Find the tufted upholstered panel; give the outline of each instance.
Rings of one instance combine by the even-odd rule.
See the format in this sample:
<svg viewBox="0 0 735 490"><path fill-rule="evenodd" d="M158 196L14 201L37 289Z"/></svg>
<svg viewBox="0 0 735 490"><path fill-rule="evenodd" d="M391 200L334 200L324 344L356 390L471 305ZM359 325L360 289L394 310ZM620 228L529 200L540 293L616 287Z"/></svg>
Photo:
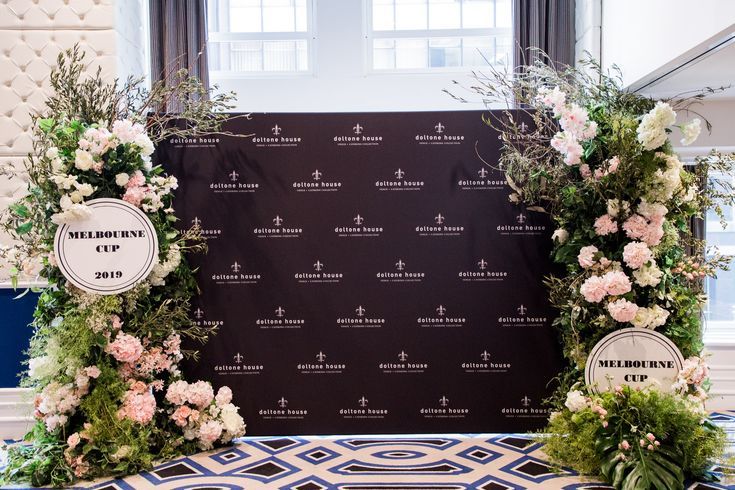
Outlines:
<svg viewBox="0 0 735 490"><path fill-rule="evenodd" d="M106 79L111 80L118 76L141 75L145 66L142 45L142 0L35 0L0 0L0 165L9 163L22 168L22 160L32 148L30 114L42 109L45 98L49 91L49 74L59 53L77 44L86 52L90 71L101 67ZM5 209L10 202L24 191L25 184L22 180L0 177L0 210ZM8 277L0 263L0 284ZM0 243L8 243L7 236L0 236Z"/></svg>

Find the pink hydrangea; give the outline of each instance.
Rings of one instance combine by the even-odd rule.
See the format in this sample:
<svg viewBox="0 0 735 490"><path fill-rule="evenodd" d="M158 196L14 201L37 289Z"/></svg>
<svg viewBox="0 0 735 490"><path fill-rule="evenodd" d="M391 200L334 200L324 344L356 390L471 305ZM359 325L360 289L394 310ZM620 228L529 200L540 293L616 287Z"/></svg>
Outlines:
<svg viewBox="0 0 735 490"><path fill-rule="evenodd" d="M614 233L618 232L618 226L616 222L612 218L608 213L596 219L594 226L597 235L603 236Z"/></svg>
<svg viewBox="0 0 735 490"><path fill-rule="evenodd" d="M607 309L613 319L621 323L628 322L634 319L639 307L636 304L624 299L619 299L612 302L607 305Z"/></svg>
<svg viewBox="0 0 735 490"><path fill-rule="evenodd" d="M639 239L643 237L647 230L648 226L648 221L644 217L637 214L634 214L627 219L623 225L623 228L629 238L634 239Z"/></svg>
<svg viewBox="0 0 735 490"><path fill-rule="evenodd" d="M155 413L156 405L155 398L152 393L148 392L141 393L132 391L127 391L124 397L123 405L118 412L118 418L122 419L126 418L142 424L147 424L152 420Z"/></svg>
<svg viewBox="0 0 735 490"><path fill-rule="evenodd" d="M598 303L606 296L607 292L605 281L599 276L593 275L586 279L580 288L580 292L584 297L586 301L593 303Z"/></svg>
<svg viewBox="0 0 735 490"><path fill-rule="evenodd" d="M198 439L200 440L202 448L211 448L214 442L222 435L223 427L221 423L214 420L208 420L201 425L198 432Z"/></svg>
<svg viewBox="0 0 735 490"><path fill-rule="evenodd" d="M650 261L653 257L653 255L646 243L640 242L632 242L625 245L623 252L623 259L628 266L633 269L638 269Z"/></svg>
<svg viewBox="0 0 735 490"><path fill-rule="evenodd" d="M139 170L137 170L129 176L129 180L126 184L126 188L130 189L136 187L141 187L145 185L146 181L144 174Z"/></svg>
<svg viewBox="0 0 735 490"><path fill-rule="evenodd" d="M209 405L214 400L214 392L210 383L203 381L197 381L197 382L190 384L188 389L187 398L188 402L201 409Z"/></svg>
<svg viewBox="0 0 735 490"><path fill-rule="evenodd" d="M127 119L125 120L118 120L113 123L112 130L112 134L116 136L120 143L132 143L138 136L144 132L144 128L141 124L135 123Z"/></svg>
<svg viewBox="0 0 735 490"><path fill-rule="evenodd" d="M126 334L121 331L119 331L114 341L107 345L105 351L113 356L117 361L125 363L132 363L138 360L143 351L143 347L139 339L131 335Z"/></svg>
<svg viewBox="0 0 735 490"><path fill-rule="evenodd" d="M664 232L662 224L651 222L647 227L644 232L641 238L647 245L651 246L655 246L659 245L663 236Z"/></svg>
<svg viewBox="0 0 735 490"><path fill-rule="evenodd" d="M578 262L580 266L584 268L589 268L595 264L595 260L594 256L600 251L594 246L589 246L581 247L578 257Z"/></svg>
<svg viewBox="0 0 735 490"><path fill-rule="evenodd" d="M175 405L181 405L187 402L189 386L186 381L181 380L173 383L169 386L166 395L166 399L170 402Z"/></svg>
<svg viewBox="0 0 735 490"><path fill-rule="evenodd" d="M218 406L222 406L227 404L231 402L233 394L231 389L226 386L222 386L218 391L215 399Z"/></svg>
<svg viewBox="0 0 735 490"><path fill-rule="evenodd" d="M603 275L602 277L606 291L610 295L620 295L625 294L631 291L631 283L627 275L620 271L610 271Z"/></svg>

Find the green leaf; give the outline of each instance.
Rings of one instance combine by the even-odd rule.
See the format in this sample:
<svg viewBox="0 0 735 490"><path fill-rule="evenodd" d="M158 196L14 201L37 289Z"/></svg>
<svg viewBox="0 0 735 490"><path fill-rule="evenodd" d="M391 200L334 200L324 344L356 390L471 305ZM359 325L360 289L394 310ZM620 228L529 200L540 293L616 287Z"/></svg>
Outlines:
<svg viewBox="0 0 735 490"><path fill-rule="evenodd" d="M27 233L32 229L33 225L33 223L29 221L29 222L24 223L16 227L15 231L20 235L26 234Z"/></svg>
<svg viewBox="0 0 735 490"><path fill-rule="evenodd" d="M38 123L39 127L43 132L48 133L53 127L56 121L52 118L47 118L45 119L39 119Z"/></svg>
<svg viewBox="0 0 735 490"><path fill-rule="evenodd" d="M14 214L22 218L28 218L29 214L29 211L27 207L19 203L17 203L10 205L9 208Z"/></svg>

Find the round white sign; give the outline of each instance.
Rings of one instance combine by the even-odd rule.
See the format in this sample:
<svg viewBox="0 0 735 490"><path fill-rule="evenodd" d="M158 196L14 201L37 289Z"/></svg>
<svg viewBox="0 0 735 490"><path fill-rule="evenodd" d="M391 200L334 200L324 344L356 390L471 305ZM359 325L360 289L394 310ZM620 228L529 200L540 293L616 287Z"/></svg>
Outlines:
<svg viewBox="0 0 735 490"><path fill-rule="evenodd" d="M69 282L88 292L104 295L119 294L132 288L147 277L158 260L158 242L155 230L150 220L141 210L121 199L102 198L91 200L86 203L93 211L90 218L59 226L55 235L54 248L57 262L63 274Z"/></svg>
<svg viewBox="0 0 735 490"><path fill-rule="evenodd" d="M683 365L684 359L681 353L674 343L664 335L654 331L640 328L626 328L609 334L597 343L590 353L585 370L585 381L589 387L597 392L604 391L612 386L621 385L644 388L656 383L661 391L666 392L672 391L671 387Z"/></svg>

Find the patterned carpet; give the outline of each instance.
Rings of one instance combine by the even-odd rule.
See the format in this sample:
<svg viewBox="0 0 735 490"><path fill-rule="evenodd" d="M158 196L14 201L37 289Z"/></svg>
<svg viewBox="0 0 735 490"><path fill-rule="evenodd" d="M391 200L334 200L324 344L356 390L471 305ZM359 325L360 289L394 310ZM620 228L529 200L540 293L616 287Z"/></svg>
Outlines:
<svg viewBox="0 0 735 490"><path fill-rule="evenodd" d="M571 471L554 472L545 461L541 445L522 435L461 434L455 435L357 436L245 438L235 446L176 460L157 466L154 470L120 480L94 482L79 488L93 488L103 490L153 489L202 490L428 490L586 489L595 490L609 487L583 479ZM727 430L730 439L735 446L735 412L713 414L713 418ZM735 485L692 483L686 488L700 490L735 488Z"/></svg>

